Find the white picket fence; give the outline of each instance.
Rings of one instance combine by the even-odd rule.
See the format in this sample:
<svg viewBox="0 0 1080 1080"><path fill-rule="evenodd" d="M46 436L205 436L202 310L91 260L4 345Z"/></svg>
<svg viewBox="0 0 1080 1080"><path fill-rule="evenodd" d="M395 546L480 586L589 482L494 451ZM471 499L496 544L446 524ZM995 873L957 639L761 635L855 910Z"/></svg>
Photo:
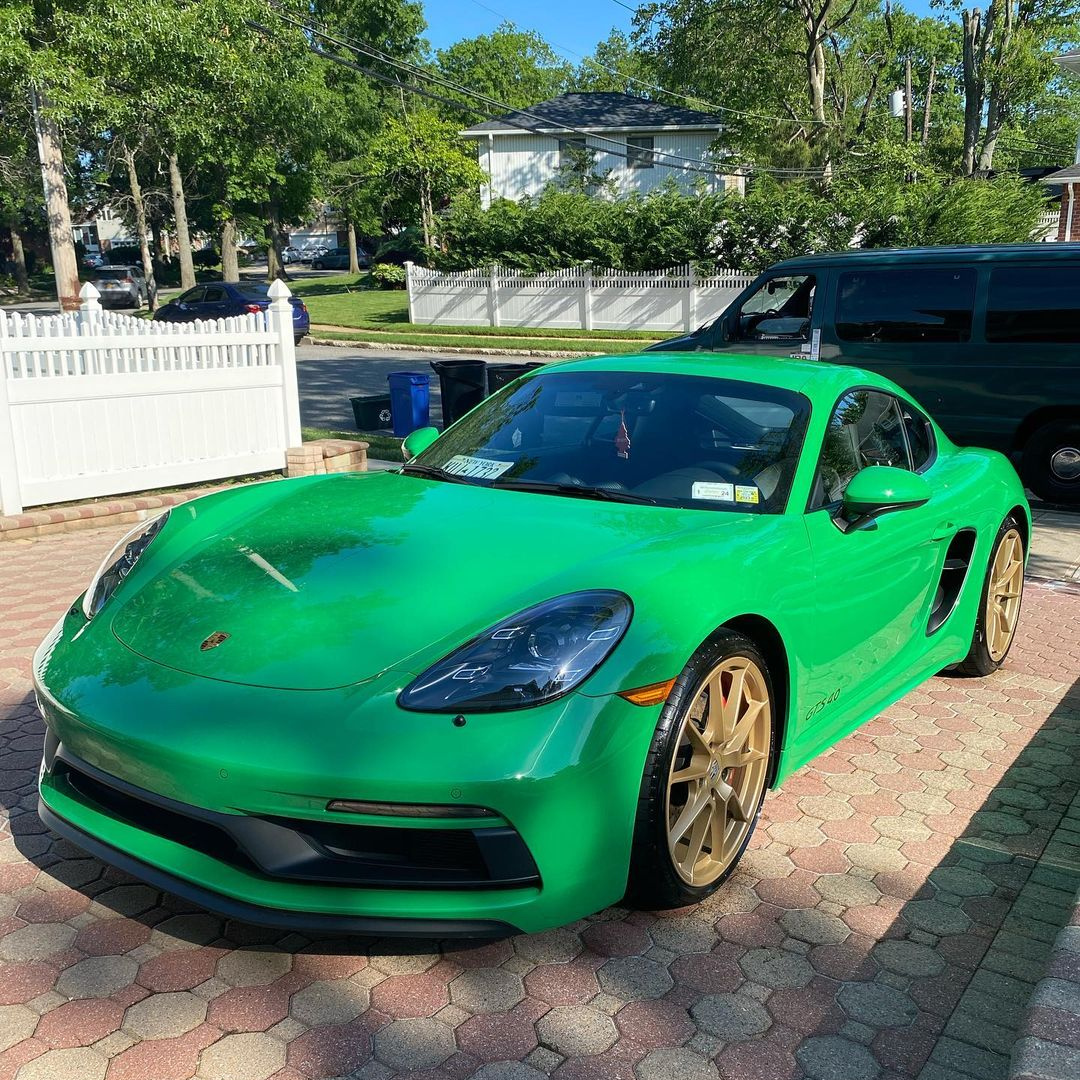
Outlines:
<svg viewBox="0 0 1080 1080"><path fill-rule="evenodd" d="M739 271L719 270L705 278L695 274L692 265L652 272L601 271L582 266L534 275L499 267L458 272L440 272L406 263L410 321L421 324L519 326L593 330L628 330L689 331L719 315L757 275Z"/></svg>
<svg viewBox="0 0 1080 1080"><path fill-rule="evenodd" d="M270 310L232 318L185 323L151 322L101 308L95 286L83 285L81 310L65 315L43 316L0 313L0 513L20 513L24 507L211 480L285 467L287 448L301 442L292 316L288 287L277 281L270 286Z"/></svg>

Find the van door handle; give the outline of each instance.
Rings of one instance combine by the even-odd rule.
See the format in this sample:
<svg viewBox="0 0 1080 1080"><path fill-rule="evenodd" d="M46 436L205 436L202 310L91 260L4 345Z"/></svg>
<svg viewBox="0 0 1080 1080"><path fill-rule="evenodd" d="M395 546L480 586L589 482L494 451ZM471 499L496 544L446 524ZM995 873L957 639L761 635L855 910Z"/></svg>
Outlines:
<svg viewBox="0 0 1080 1080"><path fill-rule="evenodd" d="M950 521L946 521L939 524L930 537L932 541L944 541L952 538L956 531L956 524Z"/></svg>

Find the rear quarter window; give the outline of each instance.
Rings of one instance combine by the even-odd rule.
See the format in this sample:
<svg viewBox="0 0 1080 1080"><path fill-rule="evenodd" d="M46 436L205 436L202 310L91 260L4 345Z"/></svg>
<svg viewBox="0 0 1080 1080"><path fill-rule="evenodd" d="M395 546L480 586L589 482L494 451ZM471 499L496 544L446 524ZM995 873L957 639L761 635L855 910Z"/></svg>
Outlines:
<svg viewBox="0 0 1080 1080"><path fill-rule="evenodd" d="M992 342L1045 342L1080 343L1080 268L1059 264L1050 266L1010 266L995 268L990 272L987 310L986 339Z"/></svg>

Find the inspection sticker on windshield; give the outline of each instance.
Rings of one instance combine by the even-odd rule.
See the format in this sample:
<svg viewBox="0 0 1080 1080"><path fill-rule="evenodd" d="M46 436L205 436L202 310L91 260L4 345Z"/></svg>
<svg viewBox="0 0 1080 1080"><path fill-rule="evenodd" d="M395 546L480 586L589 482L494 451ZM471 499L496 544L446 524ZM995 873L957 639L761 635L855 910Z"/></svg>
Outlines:
<svg viewBox="0 0 1080 1080"><path fill-rule="evenodd" d="M735 487L735 502L756 504L759 503L759 489L755 486L751 485L745 486L739 485Z"/></svg>
<svg viewBox="0 0 1080 1080"><path fill-rule="evenodd" d="M448 473L474 478L494 480L511 468L514 462L480 458L463 455L454 455L441 467Z"/></svg>
<svg viewBox="0 0 1080 1080"><path fill-rule="evenodd" d="M735 500L735 492L734 487L731 483L709 482L698 482L692 484L692 498L719 501L726 501L730 502Z"/></svg>

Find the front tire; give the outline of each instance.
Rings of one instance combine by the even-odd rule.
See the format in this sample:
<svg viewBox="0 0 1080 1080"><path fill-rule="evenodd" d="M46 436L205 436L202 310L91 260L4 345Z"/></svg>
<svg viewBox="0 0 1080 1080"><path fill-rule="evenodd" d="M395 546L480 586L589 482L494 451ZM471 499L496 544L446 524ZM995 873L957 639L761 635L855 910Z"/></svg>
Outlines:
<svg viewBox="0 0 1080 1080"><path fill-rule="evenodd" d="M1010 515L1001 525L992 548L980 600L972 642L968 654L956 669L962 674L976 677L990 675L1002 665L1012 647L1022 602L1024 578L1024 546L1017 522Z"/></svg>
<svg viewBox="0 0 1080 1080"><path fill-rule="evenodd" d="M1032 435L1025 446L1021 463L1021 472L1025 485L1046 501L1076 505L1080 504L1080 422L1063 419L1046 424Z"/></svg>
<svg viewBox="0 0 1080 1080"><path fill-rule="evenodd" d="M738 633L720 631L696 651L680 675L662 711L649 752L642 781L631 858L627 898L648 909L679 907L700 901L715 891L732 872L751 838L764 799L773 745L773 689L766 661L754 643Z"/></svg>

